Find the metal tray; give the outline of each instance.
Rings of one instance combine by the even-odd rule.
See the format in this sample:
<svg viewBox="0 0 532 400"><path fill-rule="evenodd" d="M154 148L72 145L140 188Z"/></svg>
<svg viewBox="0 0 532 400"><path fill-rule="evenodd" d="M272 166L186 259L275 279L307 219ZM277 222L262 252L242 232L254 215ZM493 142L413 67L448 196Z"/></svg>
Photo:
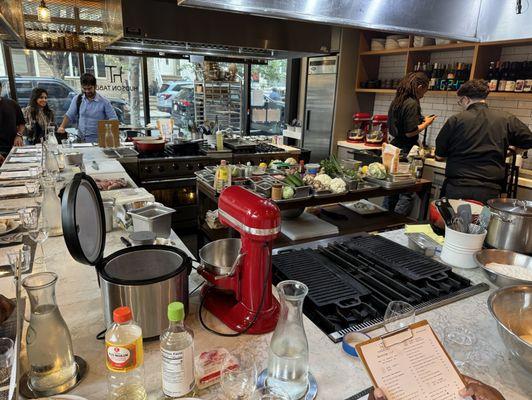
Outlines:
<svg viewBox="0 0 532 400"><path fill-rule="evenodd" d="M348 193L348 191L347 190L339 193L334 193L329 190L325 190L327 191L321 191L321 193L316 191L314 191L314 197L319 199L320 198L330 198L335 197L342 196Z"/></svg>
<svg viewBox="0 0 532 400"><path fill-rule="evenodd" d="M416 183L417 180L413 177L412 180L396 182L392 182L386 179L378 179L370 177L365 177L364 179L368 181L386 189L394 189L403 187L410 186Z"/></svg>
<svg viewBox="0 0 532 400"><path fill-rule="evenodd" d="M386 209L380 206L370 202L367 200L363 199L355 201L340 203L340 205L358 214L363 215L370 215L382 213L387 211ZM362 209L355 207L354 204L359 202L367 204L373 206L373 209L370 210Z"/></svg>

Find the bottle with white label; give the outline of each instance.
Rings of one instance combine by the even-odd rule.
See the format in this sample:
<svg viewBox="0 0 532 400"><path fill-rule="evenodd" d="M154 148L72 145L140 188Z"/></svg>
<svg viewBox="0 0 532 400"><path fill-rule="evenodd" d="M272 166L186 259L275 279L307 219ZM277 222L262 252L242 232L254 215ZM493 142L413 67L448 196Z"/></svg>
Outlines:
<svg viewBox="0 0 532 400"><path fill-rule="evenodd" d="M114 324L107 330L105 338L106 346L106 363L108 371L108 400L147 400L147 394L144 385L143 356L142 328L133 321L132 310L128 307L120 307L114 310L113 315Z"/></svg>
<svg viewBox="0 0 532 400"><path fill-rule="evenodd" d="M169 327L160 335L160 344L162 359L162 379L163 393L166 399L174 399L191 396L195 386L194 363L193 332L189 328L184 325L185 313L183 302L174 302L168 305L168 311Z"/></svg>

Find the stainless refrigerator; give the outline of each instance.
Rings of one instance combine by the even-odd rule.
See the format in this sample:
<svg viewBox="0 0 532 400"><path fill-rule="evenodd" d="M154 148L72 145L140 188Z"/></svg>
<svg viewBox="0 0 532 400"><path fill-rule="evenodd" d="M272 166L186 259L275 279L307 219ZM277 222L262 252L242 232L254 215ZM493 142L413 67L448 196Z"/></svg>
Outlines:
<svg viewBox="0 0 532 400"><path fill-rule="evenodd" d="M323 159L329 157L331 149L333 119L335 104L336 83L337 77L337 56L326 56L322 57L313 57L308 59L308 67L305 103L303 147L311 151L310 161L314 162L318 162Z"/></svg>

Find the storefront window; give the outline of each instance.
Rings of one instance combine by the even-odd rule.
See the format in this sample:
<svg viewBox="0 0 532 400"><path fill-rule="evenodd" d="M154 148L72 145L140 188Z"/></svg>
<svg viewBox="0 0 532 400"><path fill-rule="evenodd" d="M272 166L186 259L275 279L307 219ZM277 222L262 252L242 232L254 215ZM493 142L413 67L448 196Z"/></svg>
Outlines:
<svg viewBox="0 0 532 400"><path fill-rule="evenodd" d="M251 69L251 95L250 102L251 118L250 135L256 134L260 135L269 134L282 134L282 126L284 122L287 60L270 60L267 65L253 65Z"/></svg>
<svg viewBox="0 0 532 400"><path fill-rule="evenodd" d="M111 102L120 122L138 128L145 126L142 90L142 61L140 57L120 56L116 55L84 54L85 67L85 71L93 73L97 79L97 91ZM87 64L88 60L92 64Z"/></svg>
<svg viewBox="0 0 532 400"><path fill-rule="evenodd" d="M60 123L72 100L80 91L79 77L79 63L72 60L77 60L77 54L66 52L57 52L15 49L11 50L15 75L15 86L17 95L17 99L21 107L26 107L30 99L33 88L38 87L46 89L49 95L49 105L55 112L56 123Z"/></svg>
<svg viewBox="0 0 532 400"><path fill-rule="evenodd" d="M148 58L147 62L148 68L148 79L150 94L150 117L152 126L156 126L158 120L171 118L175 129L181 129L187 133L195 120L194 95L194 64L184 59Z"/></svg>

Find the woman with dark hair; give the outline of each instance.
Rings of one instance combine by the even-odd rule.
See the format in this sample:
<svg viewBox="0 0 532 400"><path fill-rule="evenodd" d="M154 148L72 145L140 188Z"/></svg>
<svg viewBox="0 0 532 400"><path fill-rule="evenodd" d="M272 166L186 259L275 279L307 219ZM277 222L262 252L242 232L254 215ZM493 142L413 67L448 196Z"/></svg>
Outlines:
<svg viewBox="0 0 532 400"><path fill-rule="evenodd" d="M407 74L401 81L397 89L395 97L390 106L388 113L388 119L389 133L393 138L391 144L401 149L401 153L407 155L410 151L412 147L418 143L419 133L431 125L436 117L434 116L423 117L421 113L420 100L428 90L429 80L427 76L422 72L415 72ZM413 196L412 192L403 194L385 197L384 206L390 210L402 215L409 215L413 205Z"/></svg>
<svg viewBox="0 0 532 400"><path fill-rule="evenodd" d="M33 145L41 142L41 139L45 138L46 132L49 125L55 125L53 112L48 105L48 92L44 89L38 87L33 89L28 106L23 109L24 117L26 121L26 135L28 144Z"/></svg>

